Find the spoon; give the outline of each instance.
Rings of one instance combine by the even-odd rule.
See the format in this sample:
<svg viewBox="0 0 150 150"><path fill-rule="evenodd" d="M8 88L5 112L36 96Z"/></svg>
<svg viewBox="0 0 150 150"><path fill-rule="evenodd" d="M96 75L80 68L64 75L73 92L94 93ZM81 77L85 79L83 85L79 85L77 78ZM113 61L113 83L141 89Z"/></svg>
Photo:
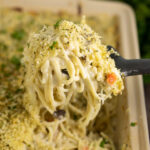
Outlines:
<svg viewBox="0 0 150 150"><path fill-rule="evenodd" d="M121 70L122 75L127 76L139 75L150 74L150 59L125 59L119 55L115 54L117 53L113 53L109 56L114 59L116 67ZM107 49L109 52L112 49L117 52L117 50L111 46L109 45L108 44Z"/></svg>

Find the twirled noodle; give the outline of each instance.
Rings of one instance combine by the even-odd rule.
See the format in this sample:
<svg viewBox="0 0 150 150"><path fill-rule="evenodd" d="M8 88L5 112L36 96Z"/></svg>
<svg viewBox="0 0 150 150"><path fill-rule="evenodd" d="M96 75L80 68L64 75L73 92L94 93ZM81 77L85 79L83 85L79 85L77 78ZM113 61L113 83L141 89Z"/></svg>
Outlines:
<svg viewBox="0 0 150 150"><path fill-rule="evenodd" d="M94 120L98 114L104 101L112 96L121 93L124 87L120 72L115 66L114 60L109 57L110 53L107 50L106 46L101 43L101 37L96 33L87 25L85 23L77 24L65 20L57 22L53 27L45 27L38 33L33 33L30 37L24 52L24 61L26 73L25 78L25 83L26 93L24 97L24 104L27 110L36 121L41 131L36 135L34 140L47 148L45 149L60 150L110 150L114 149L113 143L111 141L105 134L96 133L88 127ZM107 81L107 76L111 74L115 74L115 80L112 84ZM105 145L101 145L104 139L108 139ZM43 129L46 128L47 134ZM110 78L111 82L114 79ZM94 128L94 124L91 126Z"/></svg>

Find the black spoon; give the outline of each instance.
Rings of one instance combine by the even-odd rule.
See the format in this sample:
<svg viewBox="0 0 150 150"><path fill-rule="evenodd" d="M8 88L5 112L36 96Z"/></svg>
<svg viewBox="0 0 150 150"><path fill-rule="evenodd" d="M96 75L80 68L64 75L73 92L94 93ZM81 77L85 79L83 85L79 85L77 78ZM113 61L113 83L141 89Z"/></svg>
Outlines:
<svg viewBox="0 0 150 150"><path fill-rule="evenodd" d="M125 59L119 55L118 55L114 53L113 53L110 55L115 61L116 66L119 70L120 68L121 73L125 76L141 75L146 74L150 74L150 59L131 59L129 60ZM109 51L112 49L116 51L116 49L111 46L108 45L107 48L108 52Z"/></svg>

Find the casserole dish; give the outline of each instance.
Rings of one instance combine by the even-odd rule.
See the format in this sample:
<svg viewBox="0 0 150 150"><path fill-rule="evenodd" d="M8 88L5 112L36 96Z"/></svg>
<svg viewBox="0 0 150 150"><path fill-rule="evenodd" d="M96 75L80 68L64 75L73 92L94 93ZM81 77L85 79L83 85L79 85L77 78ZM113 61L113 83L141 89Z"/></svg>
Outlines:
<svg viewBox="0 0 150 150"><path fill-rule="evenodd" d="M118 17L118 30L120 35L120 39L119 44L120 54L125 58L131 59L132 58L140 58L139 52L137 36L135 18L134 14L131 8L125 4L114 2L87 1L61 0L62 1L57 0L53 1L45 0L39 1L41 0L29 0L31 1L23 0L13 0L15 1L7 0L0 0L0 7L19 7L23 8L28 11L29 10L39 11L42 10L49 10L53 12L59 12L60 10L64 10L70 13L75 14L80 11L79 10L82 6L82 14L85 14L87 16L93 15L97 15L103 13L110 15L114 15ZM126 86L126 89L122 96L119 97L120 100L118 101L117 114L116 120L117 124L116 133L114 137L114 140L119 150L123 144L128 144L126 149L139 150L148 150L149 148L148 132L146 116L144 96L142 79L140 75L136 77L128 77L125 82ZM129 126L131 122L136 122L137 126L133 127Z"/></svg>

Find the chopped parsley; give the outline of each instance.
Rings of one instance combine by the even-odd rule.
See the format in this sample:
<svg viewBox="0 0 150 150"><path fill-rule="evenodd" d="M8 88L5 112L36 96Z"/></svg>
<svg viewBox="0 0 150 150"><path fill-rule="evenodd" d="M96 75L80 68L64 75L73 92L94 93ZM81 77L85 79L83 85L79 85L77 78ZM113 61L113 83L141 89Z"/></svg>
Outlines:
<svg viewBox="0 0 150 150"><path fill-rule="evenodd" d="M26 32L22 29L17 29L19 30L15 30L11 35L12 38L18 40L19 41L23 39L26 34Z"/></svg>
<svg viewBox="0 0 150 150"><path fill-rule="evenodd" d="M3 121L0 121L0 128L4 127L3 126Z"/></svg>
<svg viewBox="0 0 150 150"><path fill-rule="evenodd" d="M30 43L27 43L27 47L29 48L30 47Z"/></svg>
<svg viewBox="0 0 150 150"><path fill-rule="evenodd" d="M23 92L23 89L17 88L19 89L16 89L15 93L17 94L18 93Z"/></svg>
<svg viewBox="0 0 150 150"><path fill-rule="evenodd" d="M5 34L6 32L6 30L2 29L4 30L0 30L0 34Z"/></svg>
<svg viewBox="0 0 150 150"><path fill-rule="evenodd" d="M1 64L1 71L5 71L4 70L6 66L6 64Z"/></svg>
<svg viewBox="0 0 150 150"><path fill-rule="evenodd" d="M8 106L8 109L11 110L11 108L12 107Z"/></svg>
<svg viewBox="0 0 150 150"><path fill-rule="evenodd" d="M16 51L23 52L24 48L23 50L23 47L21 47L17 49L18 50Z"/></svg>
<svg viewBox="0 0 150 150"><path fill-rule="evenodd" d="M75 114L74 113L73 118L74 120L78 120L80 118Z"/></svg>
<svg viewBox="0 0 150 150"><path fill-rule="evenodd" d="M9 111L10 110L13 110L17 108L16 104L15 106L8 106Z"/></svg>
<svg viewBox="0 0 150 150"><path fill-rule="evenodd" d="M5 43L1 42L0 43L0 50L3 50L4 51L8 49L8 47Z"/></svg>
<svg viewBox="0 0 150 150"><path fill-rule="evenodd" d="M36 21L32 18L29 23L31 25L33 25L35 22Z"/></svg>
<svg viewBox="0 0 150 150"><path fill-rule="evenodd" d="M8 90L6 97L6 98L10 99L8 98L11 98L11 94Z"/></svg>
<svg viewBox="0 0 150 150"><path fill-rule="evenodd" d="M16 67L18 70L20 68L21 62L19 58L15 56L14 55L11 59L11 61Z"/></svg>
<svg viewBox="0 0 150 150"><path fill-rule="evenodd" d="M104 137L99 146L103 148L104 148L104 145L109 143L109 141L107 141Z"/></svg>
<svg viewBox="0 0 150 150"><path fill-rule="evenodd" d="M57 29L58 28L60 23L62 20L61 19L59 20L54 24L54 28Z"/></svg>
<svg viewBox="0 0 150 150"><path fill-rule="evenodd" d="M12 106L12 109L16 109L18 107L16 106Z"/></svg>
<svg viewBox="0 0 150 150"><path fill-rule="evenodd" d="M51 44L50 49L52 49L57 45L57 41L53 41L52 46Z"/></svg>
<svg viewBox="0 0 150 150"><path fill-rule="evenodd" d="M4 72L4 76L7 77L8 77L12 74L8 72Z"/></svg>
<svg viewBox="0 0 150 150"><path fill-rule="evenodd" d="M131 121L130 126L134 127L138 124L136 122L132 122Z"/></svg>

